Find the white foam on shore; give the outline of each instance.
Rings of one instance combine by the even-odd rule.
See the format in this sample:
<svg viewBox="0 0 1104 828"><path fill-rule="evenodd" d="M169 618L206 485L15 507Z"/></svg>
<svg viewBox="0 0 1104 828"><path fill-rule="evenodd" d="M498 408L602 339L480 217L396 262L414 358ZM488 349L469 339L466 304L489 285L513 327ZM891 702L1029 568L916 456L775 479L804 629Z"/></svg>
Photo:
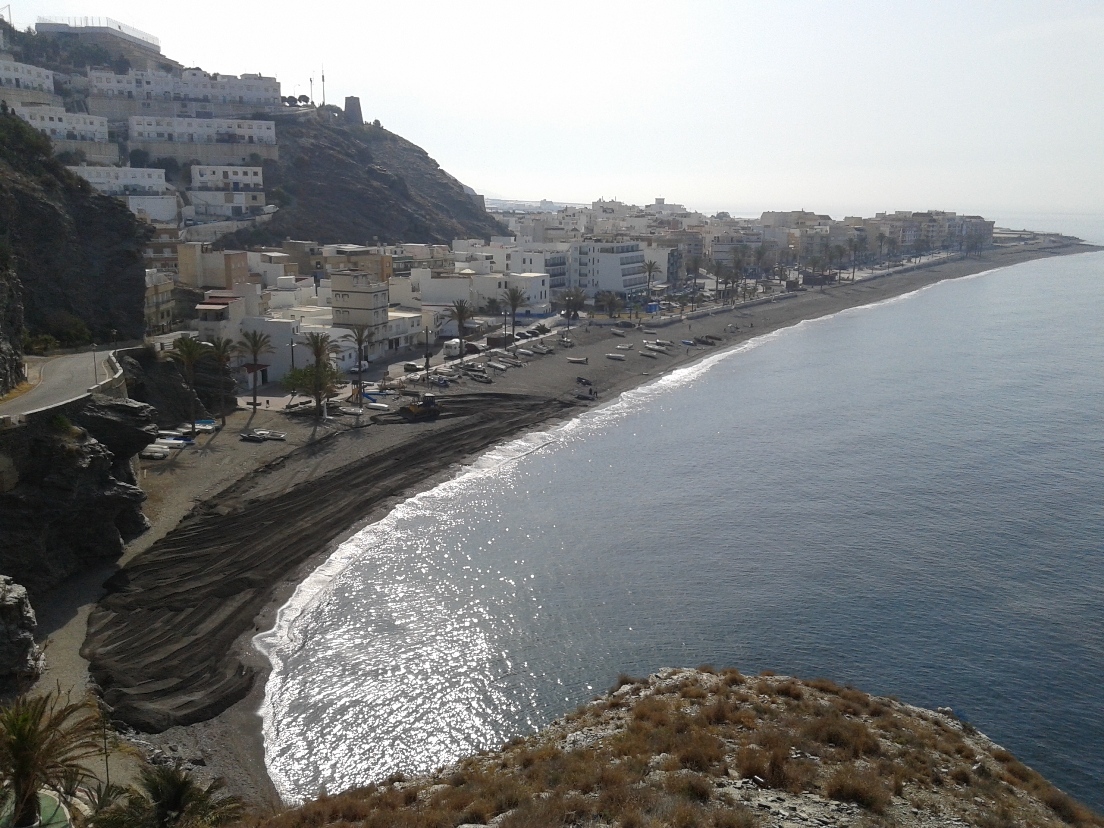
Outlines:
<svg viewBox="0 0 1104 828"><path fill-rule="evenodd" d="M396 505L391 512L343 543L298 585L289 600L279 609L272 628L253 637L254 646L270 661L271 669L260 710L267 769L274 785L284 801L293 802L299 799L293 780L285 777L283 768L273 762L270 748L281 741L281 725L284 720L280 699L287 657L304 648L309 631L306 620L311 610L330 600L344 572L355 563L381 553L400 534L399 524L414 515L433 513L434 504L460 495L477 481L499 475L506 476L519 461L534 454L554 451L604 430L671 393L684 389L727 361L802 330L804 326L821 323L844 315L900 302L947 281L984 276L1002 268L933 283L901 295L850 308L774 330L708 356L692 364L667 371L641 386L626 391L607 403L554 426L516 436L479 454L470 464L459 469L454 476Z"/></svg>

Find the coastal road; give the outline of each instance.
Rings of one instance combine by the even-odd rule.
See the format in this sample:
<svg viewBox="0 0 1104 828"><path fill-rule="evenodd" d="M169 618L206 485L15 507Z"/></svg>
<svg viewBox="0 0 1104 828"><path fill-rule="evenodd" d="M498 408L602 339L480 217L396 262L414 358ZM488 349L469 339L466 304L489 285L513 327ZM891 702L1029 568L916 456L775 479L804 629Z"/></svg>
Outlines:
<svg viewBox="0 0 1104 828"><path fill-rule="evenodd" d="M28 357L26 361L28 378L33 380L37 374L39 381L31 390L6 402L0 404L0 415L14 416L58 404L79 396L84 393L98 381L103 381L109 374L104 362L111 351L105 349L101 351L45 358Z"/></svg>

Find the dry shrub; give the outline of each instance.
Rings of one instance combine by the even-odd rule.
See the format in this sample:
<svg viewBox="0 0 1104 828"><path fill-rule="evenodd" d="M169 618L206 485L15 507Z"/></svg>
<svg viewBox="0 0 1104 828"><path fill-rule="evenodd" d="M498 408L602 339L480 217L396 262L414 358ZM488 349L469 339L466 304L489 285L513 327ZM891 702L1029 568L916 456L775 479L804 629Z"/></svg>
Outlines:
<svg viewBox="0 0 1104 828"><path fill-rule="evenodd" d="M671 774L665 781L665 787L668 793L700 803L708 802L712 796L713 790L713 784L709 778L696 773Z"/></svg>
<svg viewBox="0 0 1104 828"><path fill-rule="evenodd" d="M778 685L775 692L779 695L796 700L800 700L804 698L804 693L800 685L793 681L787 680Z"/></svg>
<svg viewBox="0 0 1104 828"><path fill-rule="evenodd" d="M710 704L702 709L700 713L701 718L704 723L710 725L720 725L728 722L731 708L724 698L718 697Z"/></svg>
<svg viewBox="0 0 1104 828"><path fill-rule="evenodd" d="M759 747L752 745L748 745L741 748L736 755L736 770L742 778L751 779L757 777L765 781L767 773L767 753Z"/></svg>
<svg viewBox="0 0 1104 828"><path fill-rule="evenodd" d="M859 758L865 755L877 755L880 751L880 743L863 721L845 719L837 712L833 711L812 719L802 727L802 734L812 740L835 748L851 758Z"/></svg>
<svg viewBox="0 0 1104 828"><path fill-rule="evenodd" d="M554 828L568 824L569 813L566 803L554 797L549 798L530 800L524 803L500 822L500 828Z"/></svg>
<svg viewBox="0 0 1104 828"><path fill-rule="evenodd" d="M826 793L830 799L845 802L851 802L878 814L884 813L891 800L891 795L876 775L867 771L862 771L850 764L841 767L831 776L826 785Z"/></svg>
<svg viewBox="0 0 1104 828"><path fill-rule="evenodd" d="M773 677L777 675L775 671L767 669L768 670L762 670L759 674L759 676L766 677Z"/></svg>
<svg viewBox="0 0 1104 828"><path fill-rule="evenodd" d="M759 821L753 812L742 804L716 811L712 814L711 823L712 828L757 828Z"/></svg>
<svg viewBox="0 0 1104 828"><path fill-rule="evenodd" d="M709 734L699 733L691 741L680 748L676 754L682 768L700 772L707 772L716 764L722 761L725 755L724 745L720 740Z"/></svg>
<svg viewBox="0 0 1104 828"><path fill-rule="evenodd" d="M771 682L760 680L755 685L754 689L757 694L761 696L770 696L774 694L774 686Z"/></svg>
<svg viewBox="0 0 1104 828"><path fill-rule="evenodd" d="M1091 811L1066 794L1051 785L1047 784L1045 788L1038 793L1040 800L1045 804L1066 823L1077 826L1084 825L1099 825L1103 823Z"/></svg>
<svg viewBox="0 0 1104 828"><path fill-rule="evenodd" d="M634 686L647 684L647 679L638 678L622 672L617 677L615 681L610 688L608 692L613 693L626 685Z"/></svg>
<svg viewBox="0 0 1104 828"><path fill-rule="evenodd" d="M701 808L683 800L675 805L663 823L676 828L699 828L706 825L706 818Z"/></svg>
<svg viewBox="0 0 1104 828"><path fill-rule="evenodd" d="M726 668L723 672L724 682L730 687L741 685L745 682L745 678L740 671L734 668Z"/></svg>
<svg viewBox="0 0 1104 828"><path fill-rule="evenodd" d="M708 695L706 690L696 681L687 681L680 688L680 697L687 699L703 699Z"/></svg>
<svg viewBox="0 0 1104 828"><path fill-rule="evenodd" d="M632 716L635 721L646 722L656 726L665 726L670 722L670 705L661 698L654 696L649 696L642 699L633 706Z"/></svg>
<svg viewBox="0 0 1104 828"><path fill-rule="evenodd" d="M808 686L828 694L838 695L842 692L842 688L834 682L826 678L817 678L810 681L806 682Z"/></svg>
<svg viewBox="0 0 1104 828"><path fill-rule="evenodd" d="M958 766L951 772L950 776L951 780L957 784L967 786L971 784L972 780L972 776L968 768L964 766Z"/></svg>
<svg viewBox="0 0 1104 828"><path fill-rule="evenodd" d="M703 664L698 667L697 670L702 673L709 674L716 674L716 670L712 664Z"/></svg>

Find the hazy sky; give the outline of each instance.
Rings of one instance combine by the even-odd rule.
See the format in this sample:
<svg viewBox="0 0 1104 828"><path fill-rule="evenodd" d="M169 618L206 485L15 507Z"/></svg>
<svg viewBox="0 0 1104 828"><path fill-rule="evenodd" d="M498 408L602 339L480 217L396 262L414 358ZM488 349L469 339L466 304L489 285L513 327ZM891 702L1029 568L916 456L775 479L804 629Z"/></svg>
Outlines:
<svg viewBox="0 0 1104 828"><path fill-rule="evenodd" d="M657 196L710 212L724 208L736 214L805 207L839 216L881 210L934 208L999 212L1104 212L1104 2L925 2L921 0L865 2L527 2L340 2L329 0L295 3L192 0L186 3L121 0L12 0L14 23L23 29L39 16L106 15L160 37L163 52L187 65L228 73L259 72L279 78L286 94L307 93L312 75L316 100L321 100L321 68L325 63L327 101L342 104L345 95L359 95L366 116L420 145L458 178L489 196L588 202L602 196L645 204Z"/></svg>

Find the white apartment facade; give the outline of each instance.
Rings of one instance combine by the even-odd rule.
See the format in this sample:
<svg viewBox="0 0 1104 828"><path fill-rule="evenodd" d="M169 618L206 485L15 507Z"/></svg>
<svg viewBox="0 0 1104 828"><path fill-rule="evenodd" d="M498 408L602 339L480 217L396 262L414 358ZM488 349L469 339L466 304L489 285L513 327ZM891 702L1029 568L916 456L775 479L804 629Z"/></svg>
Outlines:
<svg viewBox="0 0 1104 828"><path fill-rule="evenodd" d="M254 74L238 76L209 73L197 68L189 68L176 73L130 69L124 76L109 70L90 70L88 74L89 88L93 95L144 100L195 101L273 107L280 104L280 84L275 78Z"/></svg>
<svg viewBox="0 0 1104 828"><path fill-rule="evenodd" d="M70 166L69 170L90 183L94 188L103 193L114 196L135 194L152 195L161 195L166 191L165 170L158 168L134 168Z"/></svg>
<svg viewBox="0 0 1104 828"><path fill-rule="evenodd" d="M108 142L108 123L107 118L80 113L68 113L62 107L30 104L15 107L15 113L37 130L54 140L82 141L104 143Z"/></svg>
<svg viewBox="0 0 1104 828"><path fill-rule="evenodd" d="M205 144L251 144L276 146L277 141L274 121L211 118L207 119L132 116L128 119L130 140L140 142L168 142Z"/></svg>
<svg viewBox="0 0 1104 828"><path fill-rule="evenodd" d="M40 91L50 94L54 94L54 77L51 71L34 66L0 58L0 87Z"/></svg>
<svg viewBox="0 0 1104 828"><path fill-rule="evenodd" d="M226 191L251 190L260 191L264 190L263 177L263 168L213 165L197 165L191 166L191 177L190 190L213 190Z"/></svg>
<svg viewBox="0 0 1104 828"><path fill-rule="evenodd" d="M389 298L387 282L362 271L344 270L330 273L330 288L332 292L332 318L334 328L349 328L356 325L367 325L378 342L385 338L388 321L388 308Z"/></svg>
<svg viewBox="0 0 1104 828"><path fill-rule="evenodd" d="M568 286L579 286L591 299L598 293L607 291L628 297L646 293L648 280L644 270L646 255L639 242L624 242L614 243L589 241L573 245L569 266Z"/></svg>

